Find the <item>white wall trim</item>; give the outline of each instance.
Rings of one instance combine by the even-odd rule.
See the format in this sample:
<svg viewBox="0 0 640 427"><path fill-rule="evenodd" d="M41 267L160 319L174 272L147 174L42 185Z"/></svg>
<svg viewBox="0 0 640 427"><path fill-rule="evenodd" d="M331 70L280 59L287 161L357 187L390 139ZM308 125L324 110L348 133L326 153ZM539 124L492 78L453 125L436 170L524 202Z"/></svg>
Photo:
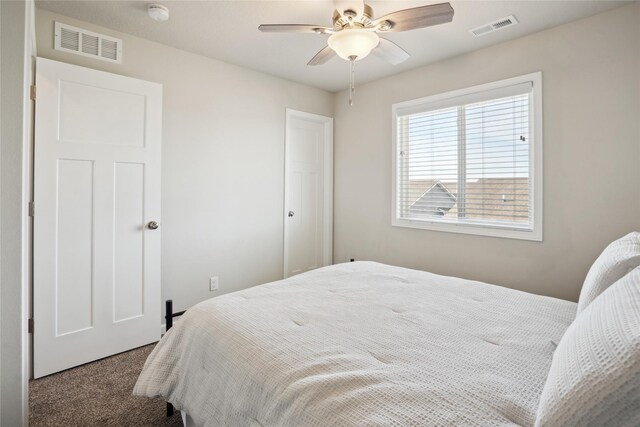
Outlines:
<svg viewBox="0 0 640 427"><path fill-rule="evenodd" d="M289 178L289 171L288 167L289 161L289 139L288 124L291 117L297 117L302 118L320 123L324 125L324 133L325 137L324 148L323 176L324 200L323 229L323 265L325 266L333 264L333 154L334 148L333 125L333 118L329 117L295 110L286 108L285 133L285 157L284 186L283 227L284 231L283 244L283 274L284 278L288 278L288 247L287 243L288 235L288 229L286 221L286 210L289 204L288 184Z"/></svg>

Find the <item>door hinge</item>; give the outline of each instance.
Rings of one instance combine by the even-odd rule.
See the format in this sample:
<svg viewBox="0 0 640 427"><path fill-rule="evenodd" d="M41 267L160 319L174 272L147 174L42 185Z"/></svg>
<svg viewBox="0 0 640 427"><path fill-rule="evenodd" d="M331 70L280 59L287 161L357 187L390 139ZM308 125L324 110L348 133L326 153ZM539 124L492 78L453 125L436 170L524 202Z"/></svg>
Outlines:
<svg viewBox="0 0 640 427"><path fill-rule="evenodd" d="M30 217L34 217L35 211L35 205L33 201L32 201L28 203L28 214Z"/></svg>
<svg viewBox="0 0 640 427"><path fill-rule="evenodd" d="M30 88L30 99L32 100L36 100L36 85L31 85Z"/></svg>
<svg viewBox="0 0 640 427"><path fill-rule="evenodd" d="M34 320L33 318L29 318L28 321L28 333L33 333L34 331Z"/></svg>

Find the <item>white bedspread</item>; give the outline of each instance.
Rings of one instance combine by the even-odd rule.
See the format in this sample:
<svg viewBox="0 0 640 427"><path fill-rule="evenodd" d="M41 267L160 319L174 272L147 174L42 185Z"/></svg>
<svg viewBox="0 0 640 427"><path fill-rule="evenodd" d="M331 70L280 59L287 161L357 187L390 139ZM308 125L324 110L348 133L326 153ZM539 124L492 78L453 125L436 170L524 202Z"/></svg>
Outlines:
<svg viewBox="0 0 640 427"><path fill-rule="evenodd" d="M147 360L133 393L151 397L161 396L189 414L198 425L221 426L446 425L532 425L555 346L575 316L576 303L525 293L487 284L368 262L355 262L323 268L287 279L211 299L192 307L162 339Z"/></svg>

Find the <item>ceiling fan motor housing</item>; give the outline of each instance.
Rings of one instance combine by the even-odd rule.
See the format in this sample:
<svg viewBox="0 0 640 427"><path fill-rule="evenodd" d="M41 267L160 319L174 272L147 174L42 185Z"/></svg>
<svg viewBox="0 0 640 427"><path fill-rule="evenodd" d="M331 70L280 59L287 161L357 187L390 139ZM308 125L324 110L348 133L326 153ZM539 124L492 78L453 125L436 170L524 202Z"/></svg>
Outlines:
<svg viewBox="0 0 640 427"><path fill-rule="evenodd" d="M356 11L349 9L345 10L342 15L338 10L334 10L333 19L333 27L335 31L339 31L346 27L357 27L366 28L371 26L373 21L373 8L366 4L363 7L363 13L359 17Z"/></svg>

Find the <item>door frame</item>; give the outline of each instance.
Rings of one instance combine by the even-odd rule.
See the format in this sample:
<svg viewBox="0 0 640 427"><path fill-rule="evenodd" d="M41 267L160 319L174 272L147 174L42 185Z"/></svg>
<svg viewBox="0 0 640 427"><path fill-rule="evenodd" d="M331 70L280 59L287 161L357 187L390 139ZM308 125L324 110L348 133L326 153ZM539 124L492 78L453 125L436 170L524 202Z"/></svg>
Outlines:
<svg viewBox="0 0 640 427"><path fill-rule="evenodd" d="M30 276L31 224L28 206L31 195L31 168L33 103L30 98L30 89L34 76L34 59L36 54L35 37L35 6L33 0L27 0L22 2L2 2L2 46L0 70L3 87L10 89L2 94L2 114L0 125L2 137L1 156L1 174L2 214L0 220L2 232L2 254L0 258L1 286L0 334L2 338L2 354L0 362L1 381L0 386L0 425L28 425L28 400L30 356L28 321L30 313Z"/></svg>
<svg viewBox="0 0 640 427"><path fill-rule="evenodd" d="M288 185L290 174L289 168L290 160L290 137L289 126L291 118L301 118L319 123L324 126L324 137L323 150L324 154L323 165L323 267L332 264L333 260L333 151L334 147L333 128L333 118L316 114L286 108L285 131L285 150L284 173L284 192L283 217L284 236L283 239L283 277L288 278L288 259L289 251L288 244L289 230L287 218L287 211L289 204L289 185Z"/></svg>

